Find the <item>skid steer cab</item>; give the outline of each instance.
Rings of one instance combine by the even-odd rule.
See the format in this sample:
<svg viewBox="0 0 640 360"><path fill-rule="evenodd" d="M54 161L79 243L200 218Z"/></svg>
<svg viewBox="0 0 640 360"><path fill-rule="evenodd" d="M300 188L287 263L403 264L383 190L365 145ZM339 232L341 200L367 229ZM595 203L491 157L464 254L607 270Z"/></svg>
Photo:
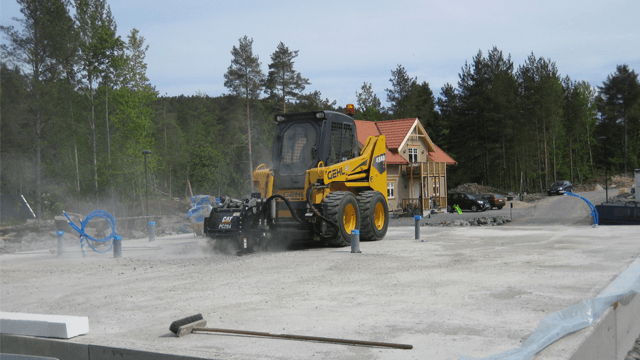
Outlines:
<svg viewBox="0 0 640 360"><path fill-rule="evenodd" d="M219 206L213 209L204 226L205 235L220 242L236 244L240 254L260 248L269 248L271 244L298 241L321 241L329 245L339 247L351 245L351 230L360 230L360 239L365 241L380 240L386 235L388 224L386 144L384 135L369 137L363 147L359 147L355 122L351 116L332 111L317 111L313 112L279 114L275 116L276 131L272 153L273 168L269 169L263 164L258 166L252 175L253 187L258 190L244 200L222 197ZM353 110L352 104L346 108Z"/></svg>

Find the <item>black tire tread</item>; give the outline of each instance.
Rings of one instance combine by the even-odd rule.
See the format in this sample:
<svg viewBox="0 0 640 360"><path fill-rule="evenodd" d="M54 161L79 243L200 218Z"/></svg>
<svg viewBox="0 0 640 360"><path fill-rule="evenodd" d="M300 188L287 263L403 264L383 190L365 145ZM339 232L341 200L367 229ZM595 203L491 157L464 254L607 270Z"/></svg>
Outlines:
<svg viewBox="0 0 640 360"><path fill-rule="evenodd" d="M366 241L373 241L382 239L375 235L374 229L375 225L372 218L367 215L372 208L376 206L373 203L373 199L376 194L380 193L376 191L366 191L361 193L357 197L358 204L360 208L361 219L360 236L361 240ZM388 217L388 210L386 215L384 215ZM388 219L386 219L387 223L388 228ZM386 235L386 228L384 232Z"/></svg>
<svg viewBox="0 0 640 360"><path fill-rule="evenodd" d="M360 236L361 240L367 241L368 240L375 239L375 234L373 233L371 221L372 219L365 215L372 205L372 203L374 192L370 191L365 191L367 192L360 193L357 197L358 202L362 216L361 223L361 227Z"/></svg>
<svg viewBox="0 0 640 360"><path fill-rule="evenodd" d="M337 191L331 193L327 195L323 201L326 207L326 214L325 216L335 223L340 227L341 222L340 218L341 214L338 214L341 200L349 192L343 191ZM341 232L335 233L335 229L330 225L328 229L331 234L326 239L329 244L333 246L340 247L344 247L350 245L350 239L346 239L342 236Z"/></svg>

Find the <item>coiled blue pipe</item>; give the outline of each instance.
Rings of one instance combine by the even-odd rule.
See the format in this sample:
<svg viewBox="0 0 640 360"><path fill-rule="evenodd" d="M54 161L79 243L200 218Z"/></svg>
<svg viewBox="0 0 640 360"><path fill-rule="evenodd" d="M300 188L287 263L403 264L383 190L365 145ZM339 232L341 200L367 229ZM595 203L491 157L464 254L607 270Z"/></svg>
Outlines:
<svg viewBox="0 0 640 360"><path fill-rule="evenodd" d="M112 249L113 245L113 240L116 234L115 226L115 220L111 214L105 211L101 210L95 210L88 215L84 220L80 222L80 227L71 221L68 215L63 211L64 215L67 217L69 225L80 234L81 244L81 248L84 256L86 256L84 249L84 245L85 239L91 240L93 241L106 243L106 242L110 241L110 245L108 249L104 251L100 251L93 247L89 241L86 241L90 248L96 252L103 254L108 252ZM89 235L85 232L85 228L87 224L91 219L96 217L103 218L108 222L111 228L111 234L105 238L99 239L93 237Z"/></svg>
<svg viewBox="0 0 640 360"><path fill-rule="evenodd" d="M565 192L564 196L565 195L567 195L577 197L585 201L589 207L591 211L591 215L593 219L594 227L597 227L599 224L599 216L595 206L587 199L581 196L571 192Z"/></svg>

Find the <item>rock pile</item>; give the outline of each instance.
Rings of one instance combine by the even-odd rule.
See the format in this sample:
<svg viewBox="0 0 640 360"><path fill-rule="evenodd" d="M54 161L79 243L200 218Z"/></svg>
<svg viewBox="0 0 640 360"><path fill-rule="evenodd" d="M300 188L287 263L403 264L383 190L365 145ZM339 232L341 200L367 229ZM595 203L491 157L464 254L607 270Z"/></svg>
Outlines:
<svg viewBox="0 0 640 360"><path fill-rule="evenodd" d="M512 221L511 219L501 216L495 217L484 217L468 219L457 219L450 221L443 221L438 223L432 222L428 222L422 225L424 226L460 226L464 227L473 226L499 226Z"/></svg>

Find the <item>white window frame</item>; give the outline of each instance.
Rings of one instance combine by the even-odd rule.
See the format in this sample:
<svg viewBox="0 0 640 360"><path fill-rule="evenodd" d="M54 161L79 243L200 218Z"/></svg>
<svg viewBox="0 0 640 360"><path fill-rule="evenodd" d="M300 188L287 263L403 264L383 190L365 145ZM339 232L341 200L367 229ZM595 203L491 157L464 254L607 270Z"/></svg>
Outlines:
<svg viewBox="0 0 640 360"><path fill-rule="evenodd" d="M408 148L408 152L409 162L412 163L417 163L418 161L418 148L416 147L410 147ZM414 159L414 161L412 161L412 156Z"/></svg>
<svg viewBox="0 0 640 360"><path fill-rule="evenodd" d="M391 199L395 199L395 181L389 181L387 184L387 190L388 198Z"/></svg>

